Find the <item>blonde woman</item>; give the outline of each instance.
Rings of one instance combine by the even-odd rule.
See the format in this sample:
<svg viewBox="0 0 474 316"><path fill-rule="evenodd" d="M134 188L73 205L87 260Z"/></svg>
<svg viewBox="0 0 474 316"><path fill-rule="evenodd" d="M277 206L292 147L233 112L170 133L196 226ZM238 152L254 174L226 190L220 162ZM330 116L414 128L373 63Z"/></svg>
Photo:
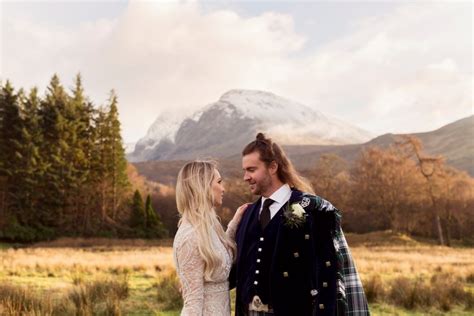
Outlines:
<svg viewBox="0 0 474 316"><path fill-rule="evenodd" d="M182 293L184 304L181 315L207 315L211 316L230 315L229 275L236 251L235 234L241 218L248 204L239 207L225 232L222 227L214 209L222 205L224 190L221 177L215 163L211 161L194 161L184 165L178 175L176 190L176 195L178 211L181 217L175 237L173 246L176 269L182 285Z"/></svg>

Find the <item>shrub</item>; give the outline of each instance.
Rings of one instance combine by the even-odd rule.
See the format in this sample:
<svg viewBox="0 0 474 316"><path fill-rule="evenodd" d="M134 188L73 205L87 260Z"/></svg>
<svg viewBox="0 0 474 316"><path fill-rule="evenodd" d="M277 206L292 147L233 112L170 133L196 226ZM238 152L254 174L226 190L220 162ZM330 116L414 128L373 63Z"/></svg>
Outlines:
<svg viewBox="0 0 474 316"><path fill-rule="evenodd" d="M158 277L158 279L154 286L157 288L157 300L164 305L164 310L169 310L178 309L182 307L182 301L180 289L180 282L174 269L172 272L165 273L161 273Z"/></svg>

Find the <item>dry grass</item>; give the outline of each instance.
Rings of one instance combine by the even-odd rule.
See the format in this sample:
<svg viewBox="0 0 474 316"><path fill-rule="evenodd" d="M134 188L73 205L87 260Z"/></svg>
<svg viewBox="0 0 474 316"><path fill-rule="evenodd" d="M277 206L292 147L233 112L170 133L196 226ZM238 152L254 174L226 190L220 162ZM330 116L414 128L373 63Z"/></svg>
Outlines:
<svg viewBox="0 0 474 316"><path fill-rule="evenodd" d="M366 277L375 274L382 275L384 279L389 278L395 278L399 276L417 276L419 275L429 277L434 274L445 273L453 274L466 281L474 272L474 249L470 248L451 248L435 246L429 246L419 245L417 246L399 246L391 247L387 246L371 247L357 247L352 250L358 268Z"/></svg>
<svg viewBox="0 0 474 316"><path fill-rule="evenodd" d="M352 252L361 275L369 302L374 303L387 303L410 310L423 310L432 315L436 311L444 313L452 310L457 307L469 314L473 311L474 248L449 248L419 242L403 235L394 235L386 236L387 232L373 233L361 236L348 235L348 239L353 241L356 247L352 247ZM384 245L384 240L388 240Z"/></svg>
<svg viewBox="0 0 474 316"><path fill-rule="evenodd" d="M50 304L52 309L75 310L90 293L96 293L92 297L102 297L95 303L90 303L103 313L108 315L133 314L138 315L158 313L162 310L179 310L181 302L178 281L173 268L172 248L160 245L148 245L139 241L107 241L95 240L95 244L91 241L75 240L69 245L64 240L51 244L36 245L32 248L0 250L0 285L13 287L17 285L28 286L36 291L29 293L41 293L41 300L46 303L58 297L67 298L67 304L58 305ZM390 309L389 314L414 315L421 315L419 311L424 309L429 314L443 313L448 310L457 315L470 315L474 305L472 294L474 290L474 248L449 248L420 243L405 236L386 236L386 232L365 237L350 235L348 237L352 252L364 283L367 295L375 309L375 315L384 314L384 310ZM8 307L6 295L0 291L0 313ZM105 280L119 281L125 276L127 286L113 285ZM36 306L35 295L23 298L30 303L22 305ZM441 296L434 292L435 288L442 288ZM84 249L77 246L84 243L88 245ZM21 289L15 295L20 298ZM406 312L412 309L419 312ZM390 245L383 241L389 239Z"/></svg>
<svg viewBox="0 0 474 316"><path fill-rule="evenodd" d="M96 250L105 249L109 250L115 248L123 250L130 249L135 249L154 247L168 247L172 246L173 239L161 239L157 240L141 239L121 239L99 238L65 238L60 238L53 241L43 242L39 242L32 245L28 248L92 248Z"/></svg>
<svg viewBox="0 0 474 316"><path fill-rule="evenodd" d="M127 275L123 275L119 280L110 279L101 279L87 282L83 281L78 282L69 293L68 298L74 305L76 311L77 311L82 315L91 315L100 309L99 305L105 301L105 313L108 315L120 315L121 313L120 303L129 296L129 287Z"/></svg>
<svg viewBox="0 0 474 316"><path fill-rule="evenodd" d="M0 273L9 276L24 276L32 273L36 274L47 275L51 277L84 274L94 275L100 272L118 274L134 271L153 273L160 270L164 267L172 265L172 249L169 247L148 247L140 249L124 249L114 248L110 250L104 249L52 248L37 248L11 249L0 251Z"/></svg>
<svg viewBox="0 0 474 316"><path fill-rule="evenodd" d="M170 310L181 309L182 303L180 288L180 283L175 270L171 270L171 272L163 274L159 277L155 285L157 290L157 298L160 303L162 303L165 309Z"/></svg>

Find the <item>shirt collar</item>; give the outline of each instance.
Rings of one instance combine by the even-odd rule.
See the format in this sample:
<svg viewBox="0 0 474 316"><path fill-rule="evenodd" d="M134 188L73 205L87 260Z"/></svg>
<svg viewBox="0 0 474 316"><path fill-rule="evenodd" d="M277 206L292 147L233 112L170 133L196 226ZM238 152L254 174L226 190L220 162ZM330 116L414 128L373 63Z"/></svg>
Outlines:
<svg viewBox="0 0 474 316"><path fill-rule="evenodd" d="M289 185L288 184L284 184L269 197L271 199L276 202L280 204L282 204L287 201L289 195L290 197L291 193L291 189ZM267 198L266 198L262 196L262 205Z"/></svg>

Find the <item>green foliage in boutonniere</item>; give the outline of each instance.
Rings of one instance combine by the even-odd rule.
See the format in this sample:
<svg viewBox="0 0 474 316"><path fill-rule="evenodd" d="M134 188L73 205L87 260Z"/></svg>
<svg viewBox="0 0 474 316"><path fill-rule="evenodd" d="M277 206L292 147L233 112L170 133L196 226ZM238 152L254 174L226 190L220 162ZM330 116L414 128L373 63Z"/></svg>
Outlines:
<svg viewBox="0 0 474 316"><path fill-rule="evenodd" d="M284 224L291 228L297 228L301 226L305 223L306 217L306 213L303 207L298 203L293 203L290 205L288 200L284 213Z"/></svg>

